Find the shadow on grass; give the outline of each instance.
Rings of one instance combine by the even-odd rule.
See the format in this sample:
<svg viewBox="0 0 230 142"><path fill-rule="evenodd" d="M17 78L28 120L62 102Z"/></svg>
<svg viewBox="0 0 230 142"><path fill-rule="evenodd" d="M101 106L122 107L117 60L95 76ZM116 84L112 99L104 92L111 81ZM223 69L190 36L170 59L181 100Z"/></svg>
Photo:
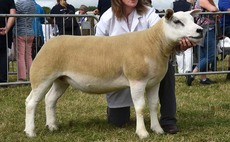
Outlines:
<svg viewBox="0 0 230 142"><path fill-rule="evenodd" d="M229 117L223 116L216 114L216 112L212 110L206 110L208 111L200 110L195 110L191 111L180 111L178 120L179 118L178 124L180 127L180 128L185 130L188 129L192 128L194 132L201 129L212 128L214 129L218 127L230 127L229 119L230 119ZM189 131L191 131L190 129Z"/></svg>

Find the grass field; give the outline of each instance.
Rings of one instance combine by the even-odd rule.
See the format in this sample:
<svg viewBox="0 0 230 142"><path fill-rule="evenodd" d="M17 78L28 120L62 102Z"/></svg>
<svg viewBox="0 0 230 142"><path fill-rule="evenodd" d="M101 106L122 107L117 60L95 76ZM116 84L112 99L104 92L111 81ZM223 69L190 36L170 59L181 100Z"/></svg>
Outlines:
<svg viewBox="0 0 230 142"><path fill-rule="evenodd" d="M16 86L18 87L2 88L0 90L0 105L1 109L0 114L0 142L66 142L90 142L94 141L101 142L131 142L140 141L138 137L135 134L135 115L132 107L131 120L131 124L123 128L117 128L108 124L106 120L106 106L105 95L91 95L69 88L63 97L59 101L57 105L57 119L60 130L50 133L45 127L45 122L44 99L38 106L36 116L36 124L37 138L27 138L24 133L25 105L24 106L25 100L30 91L30 86ZM218 75L209 75L210 78L217 81L219 83L207 86L200 85L197 76L192 86L189 87L184 84L185 77L181 76L176 77L177 110L178 125L180 132L175 135L158 135L150 131L149 111L146 107L145 120L147 129L150 133L150 137L141 141L152 142L152 141L159 142L159 141L166 142L226 142L230 141L230 81L225 80L225 74L220 74Z"/></svg>

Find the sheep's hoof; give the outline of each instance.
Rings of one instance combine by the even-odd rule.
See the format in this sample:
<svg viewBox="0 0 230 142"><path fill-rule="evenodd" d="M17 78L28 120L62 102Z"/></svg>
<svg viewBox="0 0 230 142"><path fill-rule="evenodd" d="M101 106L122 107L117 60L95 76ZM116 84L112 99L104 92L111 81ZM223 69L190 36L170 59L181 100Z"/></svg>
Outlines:
<svg viewBox="0 0 230 142"><path fill-rule="evenodd" d="M136 133L140 139L144 139L148 137L149 137L149 133L146 131L137 131Z"/></svg>
<svg viewBox="0 0 230 142"><path fill-rule="evenodd" d="M58 127L55 125L46 125L47 128L52 132L58 130Z"/></svg>
<svg viewBox="0 0 230 142"><path fill-rule="evenodd" d="M164 130L160 127L155 127L150 129L152 129L152 130L158 134L163 134L164 132Z"/></svg>
<svg viewBox="0 0 230 142"><path fill-rule="evenodd" d="M24 130L25 133L27 137L33 138L31 137L36 137L36 133L33 131L29 132L29 131Z"/></svg>

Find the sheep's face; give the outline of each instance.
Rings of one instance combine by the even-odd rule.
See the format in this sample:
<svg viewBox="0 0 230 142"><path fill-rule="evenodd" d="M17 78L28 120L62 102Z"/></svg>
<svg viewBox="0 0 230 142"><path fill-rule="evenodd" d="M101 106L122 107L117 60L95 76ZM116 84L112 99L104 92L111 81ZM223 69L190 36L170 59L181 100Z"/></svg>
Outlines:
<svg viewBox="0 0 230 142"><path fill-rule="evenodd" d="M194 17L201 11L199 10L195 10L184 12L180 11L180 12L173 13L175 12L171 9L167 9L164 17L165 23L164 27L165 31L168 38L174 41L178 41L182 39L180 38L187 37L190 41L191 42L196 44L200 42L203 37L203 28L198 25L195 23L194 22Z"/></svg>

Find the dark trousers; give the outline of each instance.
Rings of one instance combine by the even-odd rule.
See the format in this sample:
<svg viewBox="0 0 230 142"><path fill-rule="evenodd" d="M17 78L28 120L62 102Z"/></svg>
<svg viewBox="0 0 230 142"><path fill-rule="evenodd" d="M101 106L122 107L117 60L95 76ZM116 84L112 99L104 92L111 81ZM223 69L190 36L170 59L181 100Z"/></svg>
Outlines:
<svg viewBox="0 0 230 142"><path fill-rule="evenodd" d="M168 70L165 76L161 82L160 84L159 93L159 100L161 105L160 110L161 117L160 118L160 122L161 126L166 125L176 125L176 104L175 87L175 79L174 72L175 74L174 68L170 62L169 61Z"/></svg>
<svg viewBox="0 0 230 142"><path fill-rule="evenodd" d="M32 46L32 59L34 59L35 58L37 54L40 50L44 43L44 42L41 38L40 36L36 37L35 36Z"/></svg>
<svg viewBox="0 0 230 142"><path fill-rule="evenodd" d="M0 50L0 82L7 82L7 71L8 67L7 62L7 52L6 48L1 47Z"/></svg>

